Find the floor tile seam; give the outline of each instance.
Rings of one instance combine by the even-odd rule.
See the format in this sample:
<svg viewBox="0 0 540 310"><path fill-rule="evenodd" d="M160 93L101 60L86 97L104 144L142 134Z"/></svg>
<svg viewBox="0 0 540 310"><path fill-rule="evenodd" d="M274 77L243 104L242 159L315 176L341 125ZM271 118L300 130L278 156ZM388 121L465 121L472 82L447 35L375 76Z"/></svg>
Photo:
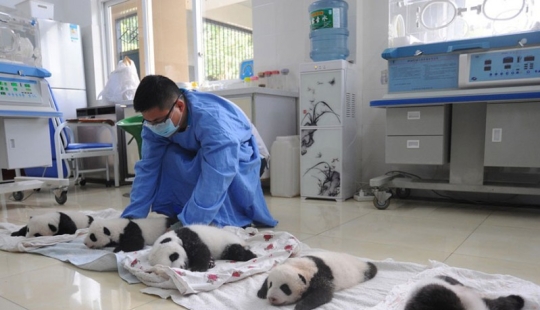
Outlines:
<svg viewBox="0 0 540 310"><path fill-rule="evenodd" d="M424 246L417 246L405 245L401 243L395 242L385 242L375 241L366 239L350 238L352 237L341 236L339 238L351 241L367 242L381 244L391 246L399 246L417 250L430 251L449 253L453 254L457 248L458 249L462 244L461 242L455 249L447 251L439 250L435 250L428 248ZM337 238L327 235L322 235L325 232L322 232L321 235L322 237L335 238ZM468 236L463 240L467 240Z"/></svg>
<svg viewBox="0 0 540 310"><path fill-rule="evenodd" d="M406 245L393 243L389 243L370 240L360 239L345 237L339 237L340 239L344 239L350 241L355 241L369 243L382 245L389 246L398 246L413 250L423 250L436 252L447 253L452 253L454 252L450 252L441 250L435 250L417 247ZM334 238L334 237L327 235L322 235L322 233L318 235L315 236L319 236L329 238Z"/></svg>
<svg viewBox="0 0 540 310"><path fill-rule="evenodd" d="M334 227L329 228L318 233L313 236L317 236L322 235L322 234L338 228L344 225L360 218L367 215L367 214L371 214L370 213L366 213L358 216L354 218L344 222Z"/></svg>
<svg viewBox="0 0 540 310"><path fill-rule="evenodd" d="M414 215L398 214L393 213L391 214L386 214L389 216L403 218L401 217L406 217L411 219L424 220L431 220L437 222L441 222L448 223L448 220L441 219L430 217ZM487 217L483 219L479 225L485 221L489 216L489 214ZM373 214L371 213L367 213L366 215L369 214ZM380 211L384 212L386 211L382 210ZM466 226L470 226L472 225L468 225Z"/></svg>
<svg viewBox="0 0 540 310"><path fill-rule="evenodd" d="M472 236L485 222L493 213L491 210L490 215L489 215L480 223L476 226L476 228L471 231L466 238L464 238L462 242L452 251L451 255L455 253L457 254L456 251Z"/></svg>
<svg viewBox="0 0 540 310"><path fill-rule="evenodd" d="M0 295L0 297L19 307L23 309L29 310L29 309L21 305L15 301L8 298L4 296Z"/></svg>
<svg viewBox="0 0 540 310"><path fill-rule="evenodd" d="M129 310L135 310L140 309L140 308L145 306L153 302L155 302L155 300L151 300L142 304L140 304L134 307L129 308ZM175 303L172 300L171 298L171 302ZM184 308L179 308L180 310Z"/></svg>
<svg viewBox="0 0 540 310"><path fill-rule="evenodd" d="M482 225L485 226L498 227L509 228L522 229L529 230L533 231L540 232L540 227L538 228L529 227L515 226L502 225L486 223L483 222Z"/></svg>
<svg viewBox="0 0 540 310"><path fill-rule="evenodd" d="M29 272L35 273L36 271L51 267L55 266L56 264L52 264L50 265L44 266L29 270L22 271L11 274L4 276L0 276L0 281L14 276L18 276L26 273ZM39 256L45 257L47 256L45 256L41 255ZM35 255L39 255L39 254L33 254ZM57 264L59 265L64 265L62 264Z"/></svg>
<svg viewBox="0 0 540 310"><path fill-rule="evenodd" d="M397 245L397 247L398 246L411 250L424 250L434 252L446 253L450 253L450 252L438 250L421 249L419 248L406 245ZM368 241L348 239L347 240L359 241L364 243L368 243L377 245L392 246L396 246L396 245L397 244L391 244L382 242Z"/></svg>
<svg viewBox="0 0 540 310"><path fill-rule="evenodd" d="M516 263L523 264L534 265L532 266L540 267L540 263L533 262L529 261L520 261L504 259L497 257L485 256L468 254L458 253L452 253L452 255L457 255L469 257L474 258L479 258L488 259L506 262L510 263L515 265Z"/></svg>

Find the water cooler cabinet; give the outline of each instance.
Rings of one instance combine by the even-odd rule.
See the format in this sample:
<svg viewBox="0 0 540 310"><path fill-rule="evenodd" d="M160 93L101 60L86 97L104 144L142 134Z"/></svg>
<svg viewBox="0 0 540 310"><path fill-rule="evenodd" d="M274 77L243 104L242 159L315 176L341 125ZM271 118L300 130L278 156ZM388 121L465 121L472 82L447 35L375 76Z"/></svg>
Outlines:
<svg viewBox="0 0 540 310"><path fill-rule="evenodd" d="M353 197L355 189L357 150L357 132L356 109L355 76L350 64L342 59L322 62L307 63L300 65L299 115L301 144L300 170L301 198L311 198L334 199L339 202Z"/></svg>

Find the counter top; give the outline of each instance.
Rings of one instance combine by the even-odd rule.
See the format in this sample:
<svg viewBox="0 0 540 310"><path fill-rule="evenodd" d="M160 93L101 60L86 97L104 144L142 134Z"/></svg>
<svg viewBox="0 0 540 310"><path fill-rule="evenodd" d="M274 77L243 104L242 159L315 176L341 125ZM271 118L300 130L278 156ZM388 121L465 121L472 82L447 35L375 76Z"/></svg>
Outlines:
<svg viewBox="0 0 540 310"><path fill-rule="evenodd" d="M286 90L276 89L261 87L241 87L243 88L238 88L218 90L206 91L221 96L241 95L252 94L260 94L280 96L287 97L293 97L298 98L298 92L295 92Z"/></svg>

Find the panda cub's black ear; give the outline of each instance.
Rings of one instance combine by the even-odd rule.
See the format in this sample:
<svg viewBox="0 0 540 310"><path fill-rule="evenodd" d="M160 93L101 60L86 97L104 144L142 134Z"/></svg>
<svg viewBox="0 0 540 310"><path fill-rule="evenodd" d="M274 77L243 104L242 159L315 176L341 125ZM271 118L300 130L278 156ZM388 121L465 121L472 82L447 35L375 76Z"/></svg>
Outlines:
<svg viewBox="0 0 540 310"><path fill-rule="evenodd" d="M51 224L48 224L49 229L53 232L53 233L57 231L57 227Z"/></svg>
<svg viewBox="0 0 540 310"><path fill-rule="evenodd" d="M261 287L257 293L257 296L262 299L266 299L267 295L268 287L268 276L263 283Z"/></svg>
<svg viewBox="0 0 540 310"><path fill-rule="evenodd" d="M106 227L104 227L104 231L103 229L105 235L106 235L110 236L111 234L108 228Z"/></svg>
<svg viewBox="0 0 540 310"><path fill-rule="evenodd" d="M305 278L305 277L300 274L298 274L299 278L301 279L304 284L307 284L307 282Z"/></svg>

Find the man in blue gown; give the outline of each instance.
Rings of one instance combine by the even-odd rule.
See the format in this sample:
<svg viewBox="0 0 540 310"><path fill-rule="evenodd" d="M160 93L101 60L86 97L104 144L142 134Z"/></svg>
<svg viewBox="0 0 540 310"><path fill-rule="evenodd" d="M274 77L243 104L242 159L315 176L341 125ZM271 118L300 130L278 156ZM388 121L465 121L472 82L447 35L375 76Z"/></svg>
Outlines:
<svg viewBox="0 0 540 310"><path fill-rule="evenodd" d="M213 94L179 89L173 81L163 76L150 75L143 78L136 92L133 102L135 110L142 113L144 120L142 135L142 158L135 166L135 177L131 193L131 202L123 212L122 217L129 218L142 218L147 216L150 211L176 217L185 225L197 223L222 226L229 225L243 227L251 225L273 227L278 224L269 211L262 192L259 175L261 161L255 138L252 134L251 123L238 107L225 99Z"/></svg>

